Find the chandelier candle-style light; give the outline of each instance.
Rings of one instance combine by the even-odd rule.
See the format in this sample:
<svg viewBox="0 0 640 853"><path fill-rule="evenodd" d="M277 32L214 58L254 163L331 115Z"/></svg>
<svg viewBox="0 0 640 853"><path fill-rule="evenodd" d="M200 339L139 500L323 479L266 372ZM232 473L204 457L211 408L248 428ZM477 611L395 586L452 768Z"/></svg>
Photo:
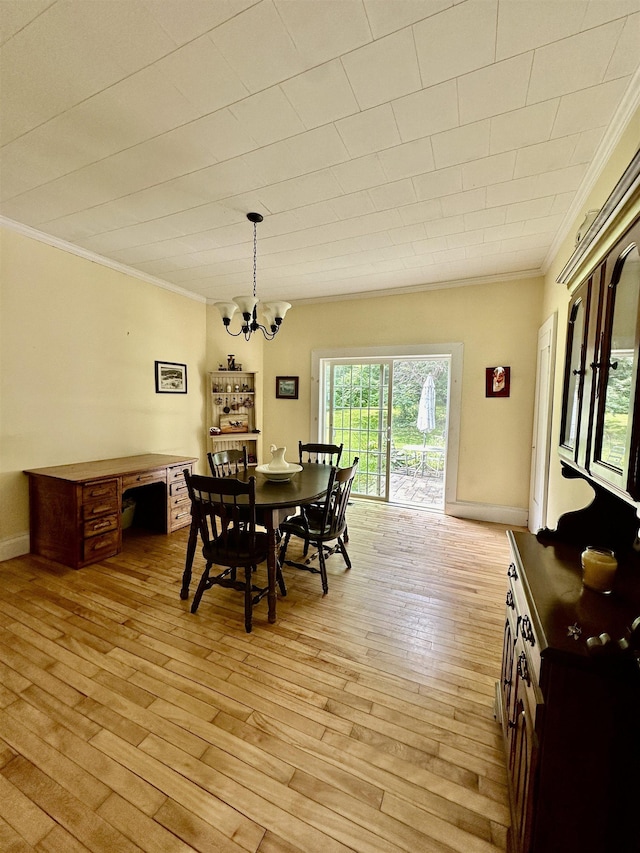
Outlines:
<svg viewBox="0 0 640 853"><path fill-rule="evenodd" d="M259 323L257 317L257 305L259 301L256 294L257 223L263 222L263 216L255 212L251 212L246 215L248 220L253 223L253 296L235 296L232 302L219 302L215 303L222 317L227 333L235 337L241 335L248 341L253 333L260 329L267 340L272 340L279 330L286 313L291 307L290 303L284 301L266 302L261 307L264 318L264 324ZM239 331L234 333L230 329L231 320L238 309L241 313L243 318L242 326Z"/></svg>

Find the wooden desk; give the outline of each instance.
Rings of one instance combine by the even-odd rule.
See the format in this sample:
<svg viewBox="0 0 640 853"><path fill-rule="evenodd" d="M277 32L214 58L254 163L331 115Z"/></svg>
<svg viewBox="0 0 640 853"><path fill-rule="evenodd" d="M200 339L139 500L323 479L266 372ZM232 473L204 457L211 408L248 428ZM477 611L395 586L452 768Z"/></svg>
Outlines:
<svg viewBox="0 0 640 853"><path fill-rule="evenodd" d="M293 508L319 500L326 494L331 469L329 465L308 463L303 465L303 470L293 476L289 482L269 482L264 475L251 468L238 473L237 479L246 482L252 476L256 478L256 509L259 522L266 528L269 539L269 546L267 563L268 581L268 621L273 624L276 620L276 600L277 530L284 518L291 514ZM197 526L192 523L187 549L187 553L180 597L184 600L188 598L194 556L198 538Z"/></svg>
<svg viewBox="0 0 640 853"><path fill-rule="evenodd" d="M25 471L29 478L30 519L30 551L77 569L119 553L122 547L121 505L123 493L131 489L149 488L140 493L143 524L159 532L170 533L190 523L190 505L183 473L184 468L191 470L197 458L157 454L145 454L135 456L64 465Z"/></svg>

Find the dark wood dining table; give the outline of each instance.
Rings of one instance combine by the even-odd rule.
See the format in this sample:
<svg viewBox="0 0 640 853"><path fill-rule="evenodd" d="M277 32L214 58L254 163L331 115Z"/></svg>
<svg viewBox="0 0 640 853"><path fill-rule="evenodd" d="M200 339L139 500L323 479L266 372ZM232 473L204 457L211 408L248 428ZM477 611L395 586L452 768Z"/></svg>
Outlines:
<svg viewBox="0 0 640 853"><path fill-rule="evenodd" d="M250 477L256 477L256 512L258 523L266 528L269 543L267 563L268 583L268 621L273 624L276 620L276 604L277 600L276 579L278 529L281 522L290 515L295 507L305 505L321 499L326 494L332 466L312 463L307 463L302 465L302 470L296 473L286 482L268 480L263 473L250 468L235 475L236 479L247 482ZM188 597L193 563L198 537L197 525L192 519L187 548L187 552L180 596L185 601Z"/></svg>

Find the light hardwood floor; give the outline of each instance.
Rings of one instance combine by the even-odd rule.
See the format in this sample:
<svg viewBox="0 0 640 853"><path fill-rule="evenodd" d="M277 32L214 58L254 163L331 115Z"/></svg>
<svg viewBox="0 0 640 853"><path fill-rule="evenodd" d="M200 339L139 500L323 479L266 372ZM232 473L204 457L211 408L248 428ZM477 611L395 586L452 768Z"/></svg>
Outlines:
<svg viewBox="0 0 640 853"><path fill-rule="evenodd" d="M322 597L319 576L287 568L288 597L278 600L278 624L267 623L265 599L254 611L254 632L244 633L242 594L216 588L206 593L196 616L178 596L188 531L167 537L129 531L122 554L76 572L32 555L0 563L0 848L3 852L174 851L289 853L333 853L339 851L434 853L493 853L504 850L509 815L501 734L493 716L494 683L499 676L508 556L505 527L448 518L419 510L355 501L349 512L351 572L337 555L328 560L330 595Z"/></svg>

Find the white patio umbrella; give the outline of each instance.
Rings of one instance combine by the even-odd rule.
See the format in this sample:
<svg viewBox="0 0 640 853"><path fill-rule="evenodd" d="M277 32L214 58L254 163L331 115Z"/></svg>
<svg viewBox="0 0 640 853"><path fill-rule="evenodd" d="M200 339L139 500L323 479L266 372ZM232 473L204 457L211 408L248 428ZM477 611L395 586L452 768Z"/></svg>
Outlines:
<svg viewBox="0 0 640 853"><path fill-rule="evenodd" d="M417 421L417 427L421 432L425 433L425 443L426 441L426 433L434 429L436 425L435 413L436 397L435 383L432 374L428 374L423 384L418 410Z"/></svg>

